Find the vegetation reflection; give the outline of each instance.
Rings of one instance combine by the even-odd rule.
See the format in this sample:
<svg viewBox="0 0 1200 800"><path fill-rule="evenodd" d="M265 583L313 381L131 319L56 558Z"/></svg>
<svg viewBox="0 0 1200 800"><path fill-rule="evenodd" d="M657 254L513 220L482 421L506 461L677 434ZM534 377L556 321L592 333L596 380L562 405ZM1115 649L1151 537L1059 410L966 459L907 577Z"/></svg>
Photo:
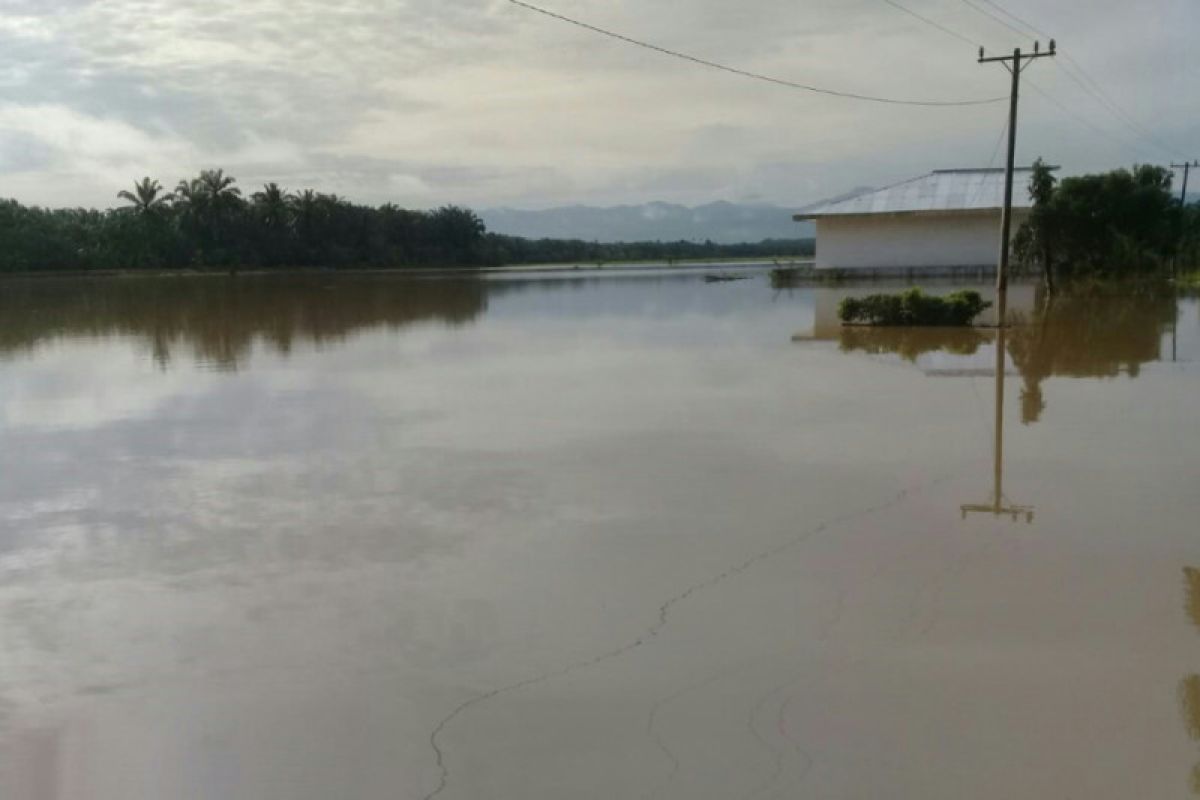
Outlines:
<svg viewBox="0 0 1200 800"><path fill-rule="evenodd" d="M1029 423L1037 421L1045 407L1041 384L1047 378L1055 375L1078 378L1114 377L1122 373L1136 378L1142 364L1160 360L1162 335L1175 321L1177 302L1173 295L1157 291L1147 291L1118 295L1097 296L1090 293L1054 296L1041 302L1028 323L1014 327L1009 337L1009 353L1024 382L1022 393L1022 422Z"/></svg>
<svg viewBox="0 0 1200 800"><path fill-rule="evenodd" d="M444 281L401 280L368 276L358 279L341 276L335 281L316 275L280 277L61 280L45 279L7 282L0 296L0 358L17 354L53 339L120 335L143 339L159 365L167 367L182 349L189 349L197 360L224 370L238 369L258 341L285 355L298 340L320 345L338 342L362 328L383 327L395 329L427 321L459 326L473 321L486 309L486 287L478 280Z"/></svg>
<svg viewBox="0 0 1200 800"><path fill-rule="evenodd" d="M1153 291L1111 295L1082 294L1051 296L1040 294L1034 310L1007 331L1006 352L1022 378L1021 419L1026 424L1038 421L1046 406L1042 384L1050 376L1082 378L1114 377L1123 373L1136 378L1143 364L1161 359L1162 336L1175 322L1178 302L1173 294ZM993 341L995 333L984 329L882 328L846 327L837 331L841 351L897 355L913 363L924 355L939 352L965 356L974 355L982 344Z"/></svg>
<svg viewBox="0 0 1200 800"><path fill-rule="evenodd" d="M895 354L914 364L921 355L934 352L942 352L965 356L974 355L982 344L989 342L994 338L982 330L970 327L948 328L847 326L840 331L840 347L843 352L864 352L870 354Z"/></svg>
<svg viewBox="0 0 1200 800"><path fill-rule="evenodd" d="M1190 738L1195 741L1200 741L1200 675L1192 674L1181 680L1179 687L1179 699L1185 727ZM1186 565L1183 569L1184 578L1185 612L1193 625L1200 629L1200 569ZM1191 775L1191 788L1194 794L1200 795L1200 762L1193 767Z"/></svg>

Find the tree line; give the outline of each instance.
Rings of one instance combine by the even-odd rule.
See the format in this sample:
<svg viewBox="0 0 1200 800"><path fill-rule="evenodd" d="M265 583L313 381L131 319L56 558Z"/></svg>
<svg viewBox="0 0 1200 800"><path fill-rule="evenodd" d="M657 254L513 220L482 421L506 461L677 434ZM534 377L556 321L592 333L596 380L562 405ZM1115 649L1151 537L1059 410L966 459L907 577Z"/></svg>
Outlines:
<svg viewBox="0 0 1200 800"><path fill-rule="evenodd" d="M604 243L572 239L530 239L490 233L487 237L489 249L501 263L515 264L583 263L629 262L638 261L680 261L729 258L740 259L807 258L815 254L815 240L810 238L792 239L768 239L755 243L718 244L711 241L695 242L684 240L663 242L659 241Z"/></svg>
<svg viewBox="0 0 1200 800"><path fill-rule="evenodd" d="M307 190L293 194L270 182L246 198L232 177L218 169L202 171L198 177L181 181L172 192L148 176L117 195L125 204L113 210L49 209L25 206L14 200L0 201L0 270L14 271L173 268L316 267L478 264L483 259L484 226L474 212L451 205L429 212L402 209L391 204L375 208L353 203L337 196Z"/></svg>
<svg viewBox="0 0 1200 800"><path fill-rule="evenodd" d="M682 242L603 243L549 239L533 240L488 233L478 214L453 204L429 211L403 209L393 204L366 206L337 196L308 190L292 193L271 182L245 197L234 178L218 168L179 182L172 192L148 176L117 195L123 206L109 210L28 207L14 200L0 200L0 271L115 270L193 268L351 268L474 267L522 264L806 255L812 252L811 239L740 245Z"/></svg>
<svg viewBox="0 0 1200 800"><path fill-rule="evenodd" d="M1172 172L1164 167L1144 165L1057 180L1051 169L1040 158L1034 165L1028 188L1033 207L1013 241L1016 258L1039 269L1047 288L1053 292L1058 285L1077 278L1157 277L1182 267L1195 268L1200 262L1200 208L1182 202L1172 192Z"/></svg>

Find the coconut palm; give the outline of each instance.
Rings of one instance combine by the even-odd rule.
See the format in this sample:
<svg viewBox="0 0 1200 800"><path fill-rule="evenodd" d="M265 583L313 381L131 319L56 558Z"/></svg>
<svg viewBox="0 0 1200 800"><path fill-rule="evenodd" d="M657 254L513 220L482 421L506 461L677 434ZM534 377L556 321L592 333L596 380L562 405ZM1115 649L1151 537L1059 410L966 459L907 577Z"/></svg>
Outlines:
<svg viewBox="0 0 1200 800"><path fill-rule="evenodd" d="M140 215L154 214L165 210L173 197L169 194L163 194L163 188L159 182L148 177L144 177L141 181L134 181L134 191L123 190L118 193L118 198L127 201L133 211Z"/></svg>

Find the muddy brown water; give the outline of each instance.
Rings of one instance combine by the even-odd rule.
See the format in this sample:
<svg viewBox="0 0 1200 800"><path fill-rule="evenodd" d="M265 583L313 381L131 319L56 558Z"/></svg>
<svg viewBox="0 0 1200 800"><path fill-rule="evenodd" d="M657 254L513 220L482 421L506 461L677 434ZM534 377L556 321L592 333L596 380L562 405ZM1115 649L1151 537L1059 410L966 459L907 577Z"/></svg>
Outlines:
<svg viewBox="0 0 1200 800"><path fill-rule="evenodd" d="M8 281L0 284L0 797L13 800L433 798L842 798L1185 797L1200 788L1200 316L1196 299L1124 295L1039 305L1030 287L1016 287L1010 303L1020 321L1003 338L986 331L841 331L832 316L841 295L878 287L773 291L764 276L708 285L700 273L633 272L482 280L336 276Z"/></svg>

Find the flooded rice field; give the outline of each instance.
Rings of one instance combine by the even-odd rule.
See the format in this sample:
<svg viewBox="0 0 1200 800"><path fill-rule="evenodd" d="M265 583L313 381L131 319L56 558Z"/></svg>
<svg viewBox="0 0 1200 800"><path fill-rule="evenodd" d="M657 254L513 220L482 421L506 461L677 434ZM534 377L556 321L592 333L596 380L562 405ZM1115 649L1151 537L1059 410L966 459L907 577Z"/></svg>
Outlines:
<svg viewBox="0 0 1200 800"><path fill-rule="evenodd" d="M0 297L0 797L15 800L436 798L545 799L1184 797L1200 789L1200 312L1196 299L1133 295L1038 303L1031 287L1015 287L1009 304L1020 320L1000 341L995 331L841 330L834 321L839 297L879 287L773 290L765 277L707 284L702 274L626 273L472 280L337 276L4 281Z"/></svg>

